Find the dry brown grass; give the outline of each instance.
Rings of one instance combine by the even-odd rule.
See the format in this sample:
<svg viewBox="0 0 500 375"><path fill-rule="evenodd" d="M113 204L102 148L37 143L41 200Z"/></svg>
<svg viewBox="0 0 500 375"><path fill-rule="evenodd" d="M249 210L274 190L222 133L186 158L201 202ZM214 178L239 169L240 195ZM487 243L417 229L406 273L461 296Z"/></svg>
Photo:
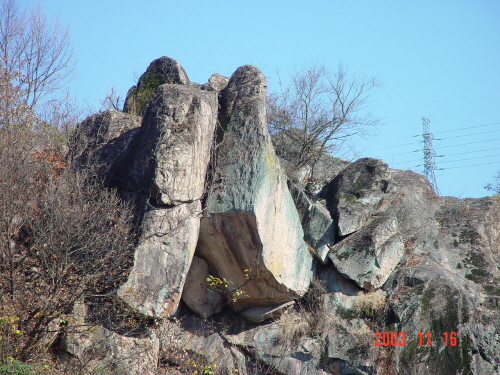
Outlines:
<svg viewBox="0 0 500 375"><path fill-rule="evenodd" d="M386 301L386 297L384 293L380 291L369 292L367 293L360 291L357 298L355 302L355 307L357 311L371 317L375 316L375 314L384 308Z"/></svg>

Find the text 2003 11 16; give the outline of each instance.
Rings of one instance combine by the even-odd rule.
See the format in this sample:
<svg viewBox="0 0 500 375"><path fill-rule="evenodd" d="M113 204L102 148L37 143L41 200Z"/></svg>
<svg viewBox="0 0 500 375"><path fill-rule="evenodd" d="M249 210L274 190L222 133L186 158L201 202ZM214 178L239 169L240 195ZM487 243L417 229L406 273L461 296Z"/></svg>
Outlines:
<svg viewBox="0 0 500 375"><path fill-rule="evenodd" d="M406 332L375 332L376 337L374 343L375 346L405 346L407 338ZM445 332L442 334L445 347L446 346L455 346L458 344L457 333L455 332ZM431 336L430 332L423 333L419 331L418 335L419 343L418 341L419 346L432 346Z"/></svg>

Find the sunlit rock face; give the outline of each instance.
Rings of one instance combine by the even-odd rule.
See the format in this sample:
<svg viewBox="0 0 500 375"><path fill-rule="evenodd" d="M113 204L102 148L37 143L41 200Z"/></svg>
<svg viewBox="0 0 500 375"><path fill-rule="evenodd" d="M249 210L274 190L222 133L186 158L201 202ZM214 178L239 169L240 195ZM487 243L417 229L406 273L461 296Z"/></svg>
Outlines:
<svg viewBox="0 0 500 375"><path fill-rule="evenodd" d="M217 98L216 93L201 90L195 87L171 84L165 84L158 87L149 102L127 176L121 187L138 193L142 196L141 218L141 232L134 260L134 264L127 281L119 290L119 296L131 306L144 314L158 317L171 315L177 310L185 280L198 240L201 211L201 200L204 190L205 178L210 157L210 150L216 123L217 109Z"/></svg>
<svg viewBox="0 0 500 375"><path fill-rule="evenodd" d="M97 347L104 356L103 363L111 374L124 373L118 362L124 360L129 374L152 373L162 366L189 373L216 370L222 373L256 374L265 373L316 374L429 374L492 374L500 372L500 320L499 316L500 280L500 203L493 198L465 199L437 196L424 176L408 171L392 170L381 160L366 158L350 163L324 154L319 168L288 165L286 178L266 127L266 81L257 67L249 65L239 67L230 79L215 73L205 85L191 83L181 66L169 57L155 60L127 99L129 113L106 111L90 117L79 126L70 157L76 170L97 165L96 173L126 201L134 204L137 235L133 264L116 291L128 312L155 324L140 327L140 337L127 337L123 330L101 321L93 332L59 332L60 352L72 360L87 361ZM375 346L375 331L405 332L407 343L394 349ZM74 306L72 319L83 326L96 317ZM417 332L431 332L432 346L419 346ZM456 333L457 345L443 345L443 333ZM275 144L286 148L287 137Z"/></svg>
<svg viewBox="0 0 500 375"><path fill-rule="evenodd" d="M265 112L266 94L266 80L256 66L246 65L236 70L225 89L221 92L219 120L221 125L218 135L219 145L214 163L214 173L206 201L206 217L202 218L197 254L208 262L217 274L231 282L234 287L241 287L243 294L237 297L232 306L237 312L255 305L274 307L306 292L312 276L312 258L304 243L302 226L286 183L286 179L274 151L267 128Z"/></svg>

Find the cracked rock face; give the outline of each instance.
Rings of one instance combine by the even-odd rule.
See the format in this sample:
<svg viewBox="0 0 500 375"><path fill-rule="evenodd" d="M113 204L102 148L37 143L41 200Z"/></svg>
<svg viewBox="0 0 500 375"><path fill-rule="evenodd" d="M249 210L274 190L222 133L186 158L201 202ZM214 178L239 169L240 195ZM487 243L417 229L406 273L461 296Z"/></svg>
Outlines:
<svg viewBox="0 0 500 375"><path fill-rule="evenodd" d="M166 84L157 88L150 102L144 118L128 177L121 185L142 195L141 233L134 257L134 263L127 282L121 286L118 293L120 297L136 310L144 314L157 317L172 315L177 309L185 281L198 239L202 198L217 114L216 94L188 86Z"/></svg>
<svg viewBox="0 0 500 375"><path fill-rule="evenodd" d="M301 190L292 182L288 180L288 186L298 212L304 232L304 239L314 251L315 256L322 263L326 265L331 246L334 246L337 227L335 222L333 221L329 212L320 202L311 200L305 192Z"/></svg>
<svg viewBox="0 0 500 375"><path fill-rule="evenodd" d="M121 184L135 191L147 191L159 206L175 205L200 199L203 194L206 174L217 116L217 98L214 92L203 91L191 86L173 85L167 84L159 87L152 98L144 118L128 178Z"/></svg>
<svg viewBox="0 0 500 375"><path fill-rule="evenodd" d="M385 194L389 192L392 187L392 178L387 164L381 160L369 158L364 158L356 161L345 168L339 175L323 188L322 195L327 201L327 206L331 213L333 218L337 220L338 224L338 232L341 237L352 233L362 228L373 214L380 210L380 204Z"/></svg>
<svg viewBox="0 0 500 375"><path fill-rule="evenodd" d="M144 215L141 235L134 256L134 263L127 280L118 290L119 297L138 312L142 314L154 317L167 317L175 313L181 298L183 286L193 257L197 242L200 222L201 205L199 201L183 204L166 209L148 209Z"/></svg>
<svg viewBox="0 0 500 375"><path fill-rule="evenodd" d="M275 154L267 128L265 112L266 94L266 80L256 66L246 65L236 70L225 89L221 93L221 109L219 115L221 126L218 136L220 143L215 162L214 181L210 187L206 204L207 216L202 219L197 254L208 262L219 276L229 281L236 287L240 286L244 294L237 297L232 306L237 312L258 305L273 309L279 304L289 301L295 296L303 295L308 288L312 275L312 258L305 245L300 221L286 183L286 178Z"/></svg>
<svg viewBox="0 0 500 375"><path fill-rule="evenodd" d="M375 288L379 288L384 284L399 262L404 253L404 245L401 237L399 233L397 219L393 217L385 218L375 218L361 230L353 234L346 239L333 246L329 256L337 268L342 274L355 282L361 287L368 290Z"/></svg>
<svg viewBox="0 0 500 375"><path fill-rule="evenodd" d="M137 242L128 279L118 288L118 295L134 312L162 320L158 326L145 328L149 337L126 337L100 326L93 332L66 332L63 351L73 359L111 366L123 360L129 374L155 373L157 364L182 368L189 359L193 371L215 364L221 373L259 374L269 370L293 374L428 374L487 374L500 373L500 348L500 204L492 198L464 199L437 197L425 177L409 171L390 170L383 161L365 157L353 163L325 160L324 175L333 179L316 195L324 181L313 176L313 189L300 180L311 170L297 170L295 183L289 185L274 150L266 127L266 81L257 67L250 65L239 67L230 79L216 74L204 85L192 84L177 61L165 57L154 61L127 99L130 111L137 111L137 102L145 107L139 111L143 117L111 110L91 116L79 126L71 156L75 169L97 164L100 176L136 207ZM406 345L394 350L374 346L374 332L384 329L407 333ZM434 341L445 333L457 332L457 346L434 344L421 349L418 344L417 332L431 332ZM209 275L223 279L226 289L210 290ZM96 349L109 355L96 359L89 357ZM89 316L85 311L77 313L82 325ZM323 285L311 281L313 268ZM326 173L332 164L336 170Z"/></svg>
<svg viewBox="0 0 500 375"><path fill-rule="evenodd" d="M140 129L142 121L142 117L114 110L108 110L91 116L84 120L78 127L72 140L71 151L71 157L74 165L77 169L81 169L98 165L98 175L105 180L108 186L114 186L121 173L123 167L122 162L132 146L134 140Z"/></svg>

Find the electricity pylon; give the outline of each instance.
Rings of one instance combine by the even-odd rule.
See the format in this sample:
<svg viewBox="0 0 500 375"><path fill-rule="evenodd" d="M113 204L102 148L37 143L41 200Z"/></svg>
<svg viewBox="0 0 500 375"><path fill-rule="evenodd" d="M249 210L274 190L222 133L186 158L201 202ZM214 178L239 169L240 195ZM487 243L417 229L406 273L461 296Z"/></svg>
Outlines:
<svg viewBox="0 0 500 375"><path fill-rule="evenodd" d="M437 196L440 196L439 191L434 171L436 168L434 158L436 155L433 148L432 144L433 136L430 129L430 120L424 117L422 118L423 124L423 131L424 145L423 149L424 157L424 174L433 188Z"/></svg>

